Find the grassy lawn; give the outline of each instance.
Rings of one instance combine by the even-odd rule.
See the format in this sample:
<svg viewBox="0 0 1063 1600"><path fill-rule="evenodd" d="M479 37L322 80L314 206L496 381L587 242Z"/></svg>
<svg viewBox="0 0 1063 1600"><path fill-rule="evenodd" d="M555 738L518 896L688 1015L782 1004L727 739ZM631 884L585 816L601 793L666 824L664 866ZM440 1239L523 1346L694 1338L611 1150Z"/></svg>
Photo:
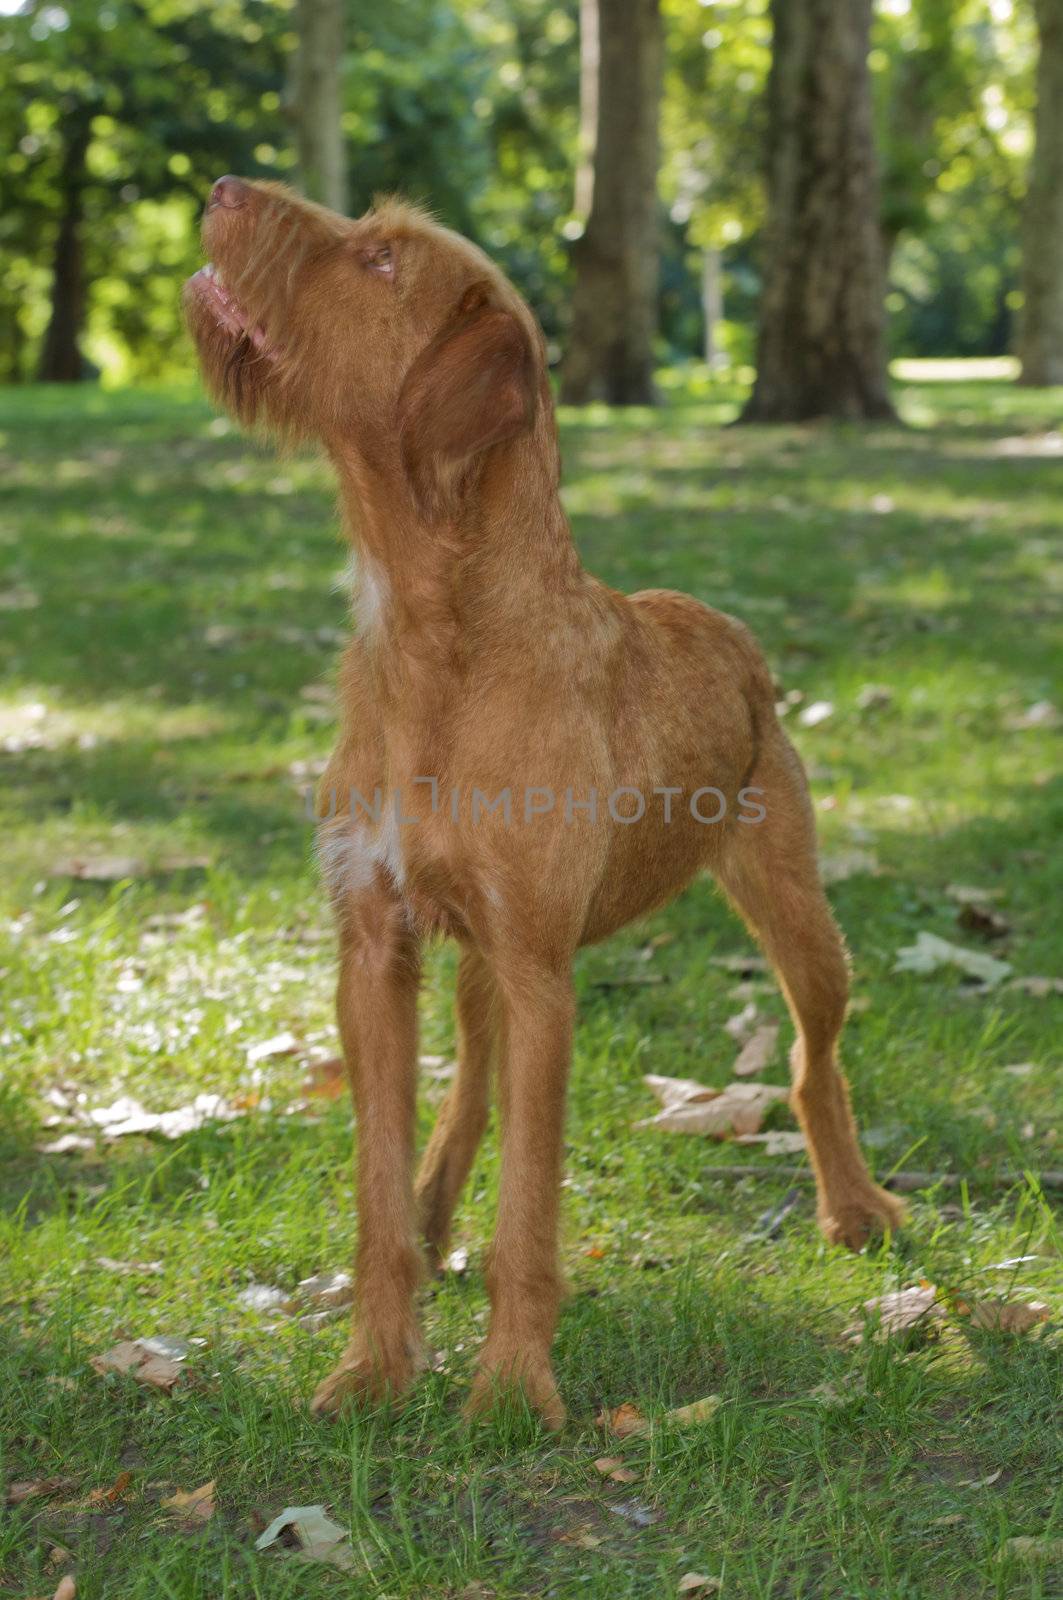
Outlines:
<svg viewBox="0 0 1063 1600"><path fill-rule="evenodd" d="M70 1570L80 1598L667 1596L694 1570L736 1597L1060 1596L1061 1546L1032 1560L1004 1549L1010 1538L1063 1539L1063 1199L1035 1176L1063 1166L1062 997L1002 984L979 990L954 970L894 974L896 952L925 931L1010 962L1013 978L1063 973L1063 800L1053 719L1028 708L1060 697L1059 585L1063 569L1063 395L953 377L899 390L906 427L724 430L737 398L728 388L676 385L660 413L565 415L566 500L585 562L618 588L682 587L751 623L794 704L787 720L811 770L826 855L858 867L829 890L854 954L855 1002L844 1051L869 1155L880 1177L899 1169L952 1177L911 1195L911 1226L891 1245L854 1258L819 1241L809 1186L758 1151L633 1127L656 1109L641 1080L649 1072L727 1083L736 1048L723 1025L749 997L741 975L718 963L752 947L707 881L643 927L581 957L563 1237L570 1287L555 1354L571 1421L556 1439L517 1416L470 1428L459 1411L486 1315L479 1261L491 1228L498 1161L489 1135L456 1225L470 1262L423 1297L434 1367L399 1411L317 1422L305 1401L344 1343L344 1322L250 1305L249 1285L283 1289L348 1262L353 1234L349 1106L303 1090L312 1062L334 1054L331 931L298 790L331 743L330 670L347 623L330 483L320 463L256 450L190 391L164 394L9 392L1 396L0 761L0 1447L7 1481L63 1480L7 1509L0 1523L0 1594L47 1596ZM154 1112L187 1105L199 1094L221 1094L244 1114L184 1134L98 1139L65 1116L129 1095ZM352 1570L254 1549L255 1534L282 1508L320 1503L351 1532ZM950 1306L931 1339L846 1339L864 1299L927 1280ZM126 1337L193 1340L172 1394L92 1369L88 1359ZM616 1442L594 1425L597 1412L631 1400L649 1417L712 1393L723 1399L712 1420ZM1049 1304L1051 1318L1023 1336L975 1328L961 1305L1005 1292ZM450 1056L452 953L430 955L421 1049ZM160 1501L214 1479L214 1518L190 1527ZM960 922L953 885L975 886L1000 920L996 938ZM801 1199L771 1239L756 1223L794 1187ZM115 882L77 878L74 863L118 857ZM594 1469L600 1455L621 1456L635 1481L620 1484ZM253 1046L286 1032L297 1050L256 1060ZM782 1019L779 995L756 974L758 1006ZM446 1083L425 1076L422 1133ZM73 1130L85 1145L61 1155L39 1149ZM783 1083L789 1024L766 1078ZM765 1169L756 1179L717 1173L739 1162ZM803 727L801 711L822 700L832 713Z"/></svg>

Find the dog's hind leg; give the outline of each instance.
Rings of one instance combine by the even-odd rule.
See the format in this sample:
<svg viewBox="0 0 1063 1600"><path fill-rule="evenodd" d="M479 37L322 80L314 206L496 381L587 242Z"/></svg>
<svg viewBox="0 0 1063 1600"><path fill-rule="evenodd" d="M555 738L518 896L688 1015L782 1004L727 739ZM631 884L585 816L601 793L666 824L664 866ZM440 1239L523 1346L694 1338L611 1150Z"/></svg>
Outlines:
<svg viewBox="0 0 1063 1600"><path fill-rule="evenodd" d="M817 1184L819 1224L827 1239L859 1249L875 1229L896 1228L904 1217L901 1203L873 1183L859 1149L847 1084L837 1062L836 1043L844 1021L848 996L848 969L843 941L828 905L818 876L814 822L803 769L789 741L776 725L767 735L749 784L757 789L766 816L758 823L735 821L712 871L764 950L779 977L798 1035L791 1058L793 1081L791 1103L804 1133Z"/></svg>
<svg viewBox="0 0 1063 1600"><path fill-rule="evenodd" d="M415 1188L419 1230L426 1243L430 1268L437 1268L446 1255L453 1213L488 1121L491 1070L498 1038L499 1020L495 983L485 962L475 947L468 947L462 952L457 975L455 1003L458 1038L457 1074L440 1109L419 1168Z"/></svg>

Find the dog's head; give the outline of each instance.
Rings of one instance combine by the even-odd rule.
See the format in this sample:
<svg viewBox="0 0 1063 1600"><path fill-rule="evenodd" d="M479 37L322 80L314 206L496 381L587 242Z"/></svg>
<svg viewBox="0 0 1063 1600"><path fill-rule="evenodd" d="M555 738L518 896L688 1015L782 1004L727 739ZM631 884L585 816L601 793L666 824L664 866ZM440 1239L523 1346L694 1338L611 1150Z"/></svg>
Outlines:
<svg viewBox="0 0 1063 1600"><path fill-rule="evenodd" d="M319 437L332 451L353 451L369 471L401 475L416 505L429 517L449 516L486 452L531 430L546 389L542 339L531 313L504 277L476 247L400 201L385 200L354 222L299 198L282 185L224 177L214 187L203 220L203 243L211 263L186 282L184 307L206 380L218 400L243 423L262 421L285 438Z"/></svg>

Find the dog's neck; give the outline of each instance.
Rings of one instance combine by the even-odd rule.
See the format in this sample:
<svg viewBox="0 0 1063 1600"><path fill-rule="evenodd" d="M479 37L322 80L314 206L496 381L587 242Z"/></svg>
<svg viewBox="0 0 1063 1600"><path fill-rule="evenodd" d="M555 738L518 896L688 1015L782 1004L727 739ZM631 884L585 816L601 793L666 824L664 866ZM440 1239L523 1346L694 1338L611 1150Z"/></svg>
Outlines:
<svg viewBox="0 0 1063 1600"><path fill-rule="evenodd" d="M346 530L354 548L359 572L355 609L359 627L388 680L407 680L411 669L427 669L436 679L450 677L496 638L533 642L548 615L552 615L586 584L559 496L556 442L551 416L541 416L532 434L492 449L472 480L455 518L432 523L419 513L400 467L373 468L353 449L332 452L339 478Z"/></svg>

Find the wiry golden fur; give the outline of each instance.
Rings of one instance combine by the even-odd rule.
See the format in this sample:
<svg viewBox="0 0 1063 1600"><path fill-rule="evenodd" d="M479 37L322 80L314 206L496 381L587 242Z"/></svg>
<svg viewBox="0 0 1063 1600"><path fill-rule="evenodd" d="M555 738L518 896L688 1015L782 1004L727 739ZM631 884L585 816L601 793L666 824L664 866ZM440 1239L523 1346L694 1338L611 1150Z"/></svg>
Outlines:
<svg viewBox="0 0 1063 1600"><path fill-rule="evenodd" d="M502 1170L498 1224L486 1267L492 1314L470 1405L476 1410L515 1382L551 1426L564 1418L549 1356L562 1286L556 1251L565 1095L573 1030L573 953L669 899L707 867L772 959L795 1023L792 1100L816 1171L820 1224L828 1239L860 1247L872 1227L899 1223L899 1203L872 1183L860 1154L835 1049L847 1005L847 957L818 881L813 820L801 764L775 717L772 679L742 624L680 594L657 591L622 597L582 570L558 496L559 454L542 337L527 306L480 250L394 200L351 223L272 185L223 180L207 213L203 237L225 287L197 275L186 290L188 317L210 388L240 420L323 443L338 473L347 532L361 566L360 627L341 664L341 733L324 780L320 848L340 933L338 1013L359 1126L357 1302L352 1340L339 1366L318 1388L314 1407L331 1411L350 1396L402 1391L422 1362L415 1298L426 1243L431 1262L445 1252L453 1210L485 1126L492 1073L501 1102ZM457 1075L413 1181L419 949L431 930L460 940ZM659 797L638 821L614 820L605 799L623 788L656 797L675 790L669 823ZM709 827L691 814L688 796L710 784L730 801L727 816ZM765 818L754 825L736 797L759 790ZM548 789L552 809L524 813L525 792ZM515 815L472 802L509 790ZM347 801L388 796L379 815ZM638 806L630 796L615 808L626 819Z"/></svg>

